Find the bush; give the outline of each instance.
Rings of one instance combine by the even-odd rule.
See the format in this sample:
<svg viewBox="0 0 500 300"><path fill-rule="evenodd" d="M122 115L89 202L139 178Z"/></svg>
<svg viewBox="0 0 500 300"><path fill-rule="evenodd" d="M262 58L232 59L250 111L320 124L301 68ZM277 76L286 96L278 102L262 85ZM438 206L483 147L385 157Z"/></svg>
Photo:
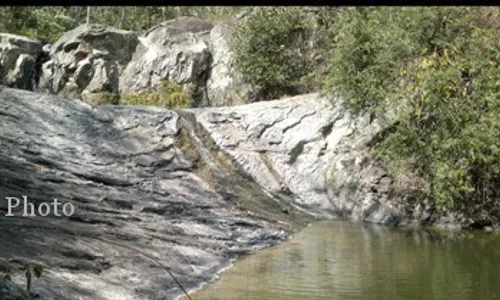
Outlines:
<svg viewBox="0 0 500 300"><path fill-rule="evenodd" d="M144 105L165 107L171 109L175 109L188 108L192 107L193 101L192 97L185 92L184 91L182 86L176 83L168 81L162 81L157 87L148 91L144 91L139 93L127 95L123 97L122 102L126 104L139 105Z"/></svg>
<svg viewBox="0 0 500 300"><path fill-rule="evenodd" d="M308 61L308 49L307 41L312 29L311 19L301 8L293 7L260 7L252 10L247 19L238 25L234 31L232 45L235 61L235 67L244 77L246 81L254 86L260 96L265 99L271 99L286 94L297 94L301 88L300 80L311 71Z"/></svg>
<svg viewBox="0 0 500 300"><path fill-rule="evenodd" d="M335 52L332 56L324 86L326 93L344 98L347 106L357 113L368 111L375 112L388 109L395 111L399 121L378 140L375 154L379 157L387 157L395 161L406 161L427 184L427 189L423 191L443 204L458 207L467 207L467 213L474 214L484 212L500 217L499 199L500 195L500 99L500 74L497 69L500 59L500 36L496 24L489 22L483 17L484 11L478 8L435 7L431 8L400 8L381 7L348 9L335 24Z"/></svg>
<svg viewBox="0 0 500 300"><path fill-rule="evenodd" d="M64 14L64 11L59 7L27 7L15 6L13 7L6 7L0 8L0 31L36 38L44 42L54 42L67 31L77 26L77 25L72 18Z"/></svg>
<svg viewBox="0 0 500 300"><path fill-rule="evenodd" d="M119 104L120 100L120 95L116 93L104 92L99 92L91 95L90 99L91 97L95 101L94 105L115 105Z"/></svg>

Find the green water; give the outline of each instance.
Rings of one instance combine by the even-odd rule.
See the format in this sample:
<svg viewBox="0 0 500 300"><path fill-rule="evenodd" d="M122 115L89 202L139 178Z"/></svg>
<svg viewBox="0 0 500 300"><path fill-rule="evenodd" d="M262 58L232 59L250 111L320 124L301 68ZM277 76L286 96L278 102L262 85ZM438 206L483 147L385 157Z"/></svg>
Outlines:
<svg viewBox="0 0 500 300"><path fill-rule="evenodd" d="M438 231L418 231L390 228L382 226L336 221L316 223L305 229L289 241L275 247L266 249L246 257L235 263L234 267L222 274L219 280L206 286L192 295L194 300L276 300L295 299L318 300L344 300L441 299L445 300L464 299L485 300L500 299L500 235L482 232L463 232L446 230Z"/></svg>

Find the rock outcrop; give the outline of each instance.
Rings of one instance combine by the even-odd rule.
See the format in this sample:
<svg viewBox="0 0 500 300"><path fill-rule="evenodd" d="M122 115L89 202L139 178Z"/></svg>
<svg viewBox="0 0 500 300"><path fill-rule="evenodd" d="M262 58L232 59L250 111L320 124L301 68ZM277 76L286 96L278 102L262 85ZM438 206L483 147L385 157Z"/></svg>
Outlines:
<svg viewBox="0 0 500 300"><path fill-rule="evenodd" d="M0 249L0 272L14 273L14 281L22 280L20 261L39 261L47 267L43 277L35 282L34 291L40 295L60 299L174 299L182 293L160 265L167 266L187 289L192 289L215 278L216 273L229 265L238 255L283 241L295 230L314 220L342 216L357 220L394 225L455 223L461 218L437 210L429 200L413 198L404 186L398 187L381 165L368 158L369 143L383 128L371 116L353 117L343 109L340 102L334 104L316 94L232 107L188 109L175 112L154 107L110 106L92 107L84 103L55 96L5 88L0 94L0 230ZM54 199L74 205L76 213L68 217L22 217L21 204L15 217L8 217L7 197L16 197L22 202L24 196L37 210L45 203L53 203Z"/></svg>
<svg viewBox="0 0 500 300"><path fill-rule="evenodd" d="M265 191L284 202L289 203L297 208L320 217L335 215L368 222L395 225L423 224L436 222L435 208L430 201L422 202L423 199L413 199L408 186L395 184L392 177L382 165L371 160L368 154L370 141L384 128L368 115L355 118L350 115L340 101L334 105L327 99L313 93L275 101L254 103L242 106L193 110L189 112L221 149L234 160L241 170L261 186Z"/></svg>
<svg viewBox="0 0 500 300"><path fill-rule="evenodd" d="M234 55L230 48L232 30L237 23L242 21L245 16L242 15L229 22L223 22L214 26L210 34L210 52L212 56L212 63L210 67L209 75L206 84L208 106L231 106L254 102L256 100L256 96L251 86L245 82L241 74L236 71L234 67L234 63L233 59Z"/></svg>
<svg viewBox="0 0 500 300"><path fill-rule="evenodd" d="M51 48L48 61L43 64L37 90L57 94L76 99L80 99L91 104L107 104L115 102L119 99L119 79L120 75L131 59L139 40L134 32L120 30L100 25L81 25L62 36Z"/></svg>
<svg viewBox="0 0 500 300"><path fill-rule="evenodd" d="M81 102L55 96L5 88L0 93L0 209L0 271L10 270L14 282L24 283L21 261L37 261L46 266L43 276L33 282L33 291L39 295L61 299L174 299L182 293L164 270L144 254L167 266L187 289L196 288L200 283L213 280L216 272L226 267L240 254L274 244L285 239L293 231L313 219L309 214L295 209L293 205L281 202L237 171L230 160L225 158L188 117L180 119L178 114L164 109L129 106L104 106L93 108ZM53 203L54 199L74 205L75 212L73 216L22 217L23 207L13 211L16 217L6 217L8 210L6 197L17 197L22 201L24 195L37 212L42 203Z"/></svg>
<svg viewBox="0 0 500 300"><path fill-rule="evenodd" d="M302 209L320 214L332 212L332 206L326 195L325 170L331 157L330 150L338 141L343 134L344 128L333 128L335 113L327 99L320 98L315 94L310 94L288 99L262 103L256 103L242 106L195 110L191 112L196 120L213 139L217 145L233 159L239 165L241 169L269 193Z"/></svg>
<svg viewBox="0 0 500 300"><path fill-rule="evenodd" d="M6 34L0 34L0 76L6 86L59 95L74 99L79 99L92 105L109 104L117 104L121 97L151 90L166 81L181 85L186 95L193 98L195 107L236 105L252 102L255 98L250 87L234 69L230 41L231 27L242 18L217 24L192 17L181 17L158 24L140 36L132 32L101 25L82 25L66 33L53 45L42 46L41 42L23 37Z"/></svg>
<svg viewBox="0 0 500 300"><path fill-rule="evenodd" d="M164 22L154 27L140 37L140 42L131 61L120 77L120 91L122 95L142 91L155 86L160 82L166 80L186 86L186 90L193 90L188 93L202 93L211 59L207 41L208 34L213 27L213 23L190 17L183 17ZM197 97L202 99L206 97L202 94Z"/></svg>
<svg viewBox="0 0 500 300"><path fill-rule="evenodd" d="M36 86L36 72L37 62L42 52L42 43L37 40L31 39L21 36L4 33L0 33L0 83L10 87L31 90Z"/></svg>

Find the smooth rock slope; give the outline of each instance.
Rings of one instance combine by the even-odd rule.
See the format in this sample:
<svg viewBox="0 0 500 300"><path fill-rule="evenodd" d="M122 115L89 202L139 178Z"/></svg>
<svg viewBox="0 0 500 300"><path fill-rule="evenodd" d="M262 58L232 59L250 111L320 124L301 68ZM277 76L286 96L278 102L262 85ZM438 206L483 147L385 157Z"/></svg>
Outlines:
<svg viewBox="0 0 500 300"><path fill-rule="evenodd" d="M81 102L58 97L5 88L0 94L0 241L0 271L11 274L15 282L25 284L21 261L35 261L44 263L46 270L41 279L34 282L34 293L61 299L175 299L181 292L163 269L140 253L130 250L131 247L155 258L170 269L188 289L197 287L200 283L214 279L216 272L225 267L239 254L274 244L285 239L292 229L304 225L310 218L285 204L279 204L257 186L231 171L230 165L214 171L203 162L186 129L180 128L179 115L164 109L113 106L93 108ZM72 203L76 210L72 217L20 217L22 210L14 211L18 217L7 217L7 202L3 197L17 197L21 199L24 194L36 206L43 202L52 202L55 198L64 203Z"/></svg>
<svg viewBox="0 0 500 300"><path fill-rule="evenodd" d="M369 143L382 128L369 116L353 118L338 104L314 94L231 107L192 109L175 112L159 108L131 106L106 106L92 107L85 103L56 96L5 88L0 93L0 273L10 273L15 282L23 283L22 262L37 261L46 265L46 273L34 283L34 292L49 298L68 299L174 299L182 293L159 263L169 268L188 290L215 278L216 273L229 265L238 255L278 243L309 222L338 215L365 221L387 224L431 223L439 219L433 205L408 200L403 186L398 191L390 175L379 165L368 158ZM43 202L52 203L54 199L75 205L75 214L69 217L21 217L21 207L16 211L17 217L6 217L8 210L6 197L24 197L37 207Z"/></svg>

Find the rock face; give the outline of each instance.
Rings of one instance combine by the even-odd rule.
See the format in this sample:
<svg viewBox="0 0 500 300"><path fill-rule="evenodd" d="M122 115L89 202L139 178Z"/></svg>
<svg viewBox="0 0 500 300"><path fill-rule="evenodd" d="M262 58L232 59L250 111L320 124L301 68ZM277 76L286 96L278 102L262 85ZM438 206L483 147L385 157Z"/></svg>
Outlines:
<svg viewBox="0 0 500 300"><path fill-rule="evenodd" d="M408 215L408 210L412 211L416 201L408 201L408 190L400 186L401 194L392 193L395 186L391 177L383 168L368 158L369 143L382 128L368 116L354 118L342 107L341 102L333 106L329 100L319 97L316 93L280 100L255 103L242 106L195 110L191 112L219 147L235 161L243 172L247 174L270 194L279 199L317 216L335 214L358 220L386 224L407 224L415 219L418 222L428 222L434 207L426 207L421 215Z"/></svg>
<svg viewBox="0 0 500 300"><path fill-rule="evenodd" d="M216 272L226 267L240 254L274 244L285 239L292 230L303 226L313 218L268 194L255 183L240 175L230 161L221 156L198 131L197 125L169 110L129 106L104 106L93 108L81 102L54 96L4 88L0 95L0 222L0 273L7 271L18 284L24 283L20 261L36 261L45 264L44 275L33 282L33 292L58 299L174 299L180 295L180 290L166 272L145 254L168 267L188 290L206 281L213 280ZM75 205L75 212L72 216L55 217L53 211L48 217L21 217L24 208L14 209L14 217L6 217L8 210L6 197L17 197L22 201L25 195L37 213L42 202L53 203L54 199Z"/></svg>
<svg viewBox="0 0 500 300"><path fill-rule="evenodd" d="M60 95L74 99L79 99L92 105L118 103L121 97L131 94L148 91L164 81L170 81L181 85L188 96L194 98L196 107L237 105L255 101L255 96L250 86L245 83L241 75L234 70L232 53L230 47L231 28L245 16L241 16L233 21L218 24L191 17L182 17L164 22L152 28L140 37L132 32L99 25L82 25L64 34L54 45L43 47L40 42L23 37L6 34L0 34L0 55L1 63L0 76L6 85L12 87Z"/></svg>
<svg viewBox="0 0 500 300"><path fill-rule="evenodd" d="M31 295L26 291L21 288L13 282L2 277L0 277L0 300L26 300L39 299L41 300L41 298L35 298L35 296Z"/></svg>
<svg viewBox="0 0 500 300"><path fill-rule="evenodd" d="M317 94L308 94L280 100L254 103L241 106L191 110L183 112L192 117L221 150L228 155L241 171L258 184L271 196L300 210L320 218L335 215L355 220L389 225L412 226L419 226L432 224L447 227L469 227L473 221L456 212L447 211L437 207L433 201L419 197L417 192L411 189L410 179L396 181L381 162L377 162L370 158L371 143L376 136L390 124L382 126L378 120L369 115L354 117L345 109L340 101L335 104Z"/></svg>
<svg viewBox="0 0 500 300"><path fill-rule="evenodd" d="M123 73L120 80L120 90L121 94L133 93L153 87L161 81L166 80L178 83L182 85L191 84L196 89L203 87L210 60L210 53L208 49L207 38L208 34L213 27L212 23L190 17L184 17L164 22L145 33L140 39L140 43L131 61Z"/></svg>
<svg viewBox="0 0 500 300"><path fill-rule="evenodd" d="M210 34L210 51L212 55L212 63L210 69L210 74L206 83L208 106L231 106L254 102L256 97L251 87L243 80L242 75L235 70L233 64L233 54L230 47L231 39L231 31L234 27L236 23L242 20L245 16L241 16L230 22L226 22L216 25L212 30Z"/></svg>
<svg viewBox="0 0 500 300"><path fill-rule="evenodd" d="M384 128L369 116L354 118L343 109L341 103L334 104L314 93L286 99L231 107L192 109L175 112L159 108L130 106L102 106L97 108L61 97L5 88L0 93L0 238L0 245L0 273L11 273L15 282L23 281L22 262L38 261L46 266L43 277L34 281L34 292L50 299L175 299L182 293L162 266L166 266L188 290L214 278L216 272L228 266L238 255L283 241L295 230L314 220L342 216L357 220L393 225L426 224L468 224L458 216L437 210L430 201L413 197L410 191L396 184L383 167L368 158L369 142ZM75 212L72 216L22 217L25 199L36 211L55 200L75 206ZM5 217L9 210L6 196L19 198L20 206L13 209L15 217Z"/></svg>
<svg viewBox="0 0 500 300"><path fill-rule="evenodd" d="M240 167L246 173L269 193L303 209L321 214L331 211L332 206L326 195L326 184L324 176L327 164L331 157L327 152L333 147L343 133L341 128L337 130L332 129L335 113L326 99L322 99L314 94L291 98L284 101L275 101L264 103L256 103L243 106L193 111L196 120L208 133L222 150L230 155Z"/></svg>
<svg viewBox="0 0 500 300"><path fill-rule="evenodd" d="M49 60L43 64L41 77L38 86L39 91L62 95L73 98L80 99L92 104L105 104L110 101L111 95L119 95L119 76L131 59L137 45L139 41L135 33L98 25L82 25L70 31L61 37L51 48Z"/></svg>
<svg viewBox="0 0 500 300"><path fill-rule="evenodd" d="M40 41L31 39L21 36L3 33L0 33L0 77L3 84L15 88L31 90L36 86L36 66L38 58L42 51L42 45Z"/></svg>
<svg viewBox="0 0 500 300"><path fill-rule="evenodd" d="M43 47L39 41L8 34L0 34L0 55L1 63L0 76L6 85L12 87L60 95L74 99L79 99L92 105L118 103L121 96L147 91L164 81L170 81L181 85L187 95L194 98L196 107L236 105L252 102L256 99L251 88L234 69L230 44L231 27L243 17L238 18L233 21L218 24L191 17L181 17L158 24L139 37L132 32L99 25L82 25L66 33L54 45Z"/></svg>
<svg viewBox="0 0 500 300"><path fill-rule="evenodd" d="M368 145L376 135L382 129L376 120L371 120L369 114L354 120L346 113L343 118L347 133L340 144L332 153L332 157L325 175L328 183L327 191L335 210L342 215L355 220L377 223L396 225L401 225L407 223L409 218L405 214L406 207L398 205L408 203L408 201L402 201L408 190L401 194L396 194L394 180L387 171L371 159L368 152L370 148Z"/></svg>

